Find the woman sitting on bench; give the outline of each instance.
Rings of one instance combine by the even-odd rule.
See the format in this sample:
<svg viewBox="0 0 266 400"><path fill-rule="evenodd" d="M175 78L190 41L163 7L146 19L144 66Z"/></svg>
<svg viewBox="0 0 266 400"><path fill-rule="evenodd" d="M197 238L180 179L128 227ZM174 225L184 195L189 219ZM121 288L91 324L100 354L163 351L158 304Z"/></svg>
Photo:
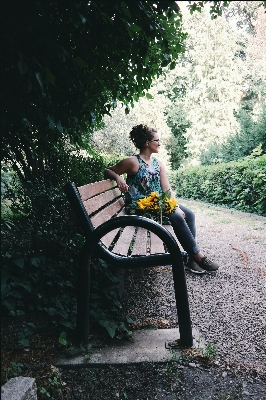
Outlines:
<svg viewBox="0 0 266 400"><path fill-rule="evenodd" d="M125 193L125 205L128 206L133 202L144 196L148 196L153 192L158 192L160 195L163 191L170 190L173 198L175 197L168 180L164 166L161 161L156 158L152 157L152 153L158 153L160 146L160 140L156 129L141 124L134 127L130 133L130 138L134 144L139 150L139 154L126 158L105 170L105 178L115 180L119 189ZM179 204L174 212L169 214L168 216L177 238L180 242L183 248L188 254L189 257L186 269L196 274L213 273L217 271L219 267L216 263L208 259L200 250L195 240L196 235L195 216L193 212L184 206ZM127 174L126 182L120 175L125 173Z"/></svg>

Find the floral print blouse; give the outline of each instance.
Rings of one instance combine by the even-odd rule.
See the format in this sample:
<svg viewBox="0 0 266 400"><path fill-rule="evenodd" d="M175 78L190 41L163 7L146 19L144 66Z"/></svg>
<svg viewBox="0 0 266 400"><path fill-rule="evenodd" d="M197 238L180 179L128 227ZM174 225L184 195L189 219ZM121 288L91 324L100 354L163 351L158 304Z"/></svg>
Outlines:
<svg viewBox="0 0 266 400"><path fill-rule="evenodd" d="M130 210L130 204L138 200L147 196L152 192L158 192L158 195L162 193L160 182L160 167L158 162L156 158L152 158L152 163L148 164L143 161L139 155L136 155L139 163L139 168L137 173L132 175L127 176L126 182L129 187L128 192L125 193L125 204L127 209Z"/></svg>

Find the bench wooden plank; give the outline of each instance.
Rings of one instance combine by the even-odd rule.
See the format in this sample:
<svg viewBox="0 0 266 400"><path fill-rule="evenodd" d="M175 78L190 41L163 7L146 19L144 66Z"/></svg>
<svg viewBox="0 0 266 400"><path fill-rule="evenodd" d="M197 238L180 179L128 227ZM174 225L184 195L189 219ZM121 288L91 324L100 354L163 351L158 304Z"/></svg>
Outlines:
<svg viewBox="0 0 266 400"><path fill-rule="evenodd" d="M116 187L116 182L113 181L108 179L109 180L105 180L93 183L88 184L77 188L81 197L82 201L84 201L107 190L111 189L115 187Z"/></svg>
<svg viewBox="0 0 266 400"><path fill-rule="evenodd" d="M120 228L118 228L106 234L101 240L104 245L108 248L109 248L109 247L113 241Z"/></svg>
<svg viewBox="0 0 266 400"><path fill-rule="evenodd" d="M131 254L132 256L137 255L147 255L147 238L148 240L147 234L147 230L143 228L139 227L137 231L132 253Z"/></svg>
<svg viewBox="0 0 266 400"><path fill-rule="evenodd" d="M85 208L89 215L96 211L108 203L121 195L120 189L116 188L112 190L110 190L92 198L88 199L87 200L83 202Z"/></svg>
<svg viewBox="0 0 266 400"><path fill-rule="evenodd" d="M129 247L131 243L136 228L133 226L126 226L118 239L118 240L113 249L113 252L121 255L126 256L128 255Z"/></svg>
<svg viewBox="0 0 266 400"><path fill-rule="evenodd" d="M93 225L95 229L97 227L106 221L110 219L111 219L111 217L121 210L121 209L124 205L124 202L122 198L119 198L119 199L101 211L91 218L92 225Z"/></svg>
<svg viewBox="0 0 266 400"><path fill-rule="evenodd" d="M161 253L165 253L165 250L164 245L161 239L156 235L152 232L150 232L150 253L152 254Z"/></svg>
<svg viewBox="0 0 266 400"><path fill-rule="evenodd" d="M177 239L175 233L173 229L172 225L163 225L163 227L169 231L173 236L177 241Z"/></svg>
<svg viewBox="0 0 266 400"><path fill-rule="evenodd" d="M116 235L120 229L121 228L117 228L117 229L111 231L107 234L101 239L102 242L108 249L109 247L113 241ZM126 215L125 209L123 208L119 213L117 216L122 216Z"/></svg>

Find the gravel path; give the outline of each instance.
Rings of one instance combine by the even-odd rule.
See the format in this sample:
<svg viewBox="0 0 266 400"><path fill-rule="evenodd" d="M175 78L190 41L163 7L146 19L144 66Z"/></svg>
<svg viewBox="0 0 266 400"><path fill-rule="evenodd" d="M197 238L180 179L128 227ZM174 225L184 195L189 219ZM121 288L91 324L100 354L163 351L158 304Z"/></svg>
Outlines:
<svg viewBox="0 0 266 400"><path fill-rule="evenodd" d="M197 240L204 253L210 258L217 261L221 266L217 274L198 276L188 272L186 274L192 324L199 329L206 344L214 344L217 351L216 363L236 365L255 370L262 376L266 370L266 234L266 218L251 214L243 213L220 207L210 206L200 202L186 200L182 202L196 213L197 233ZM130 314L136 321L136 326L145 327L152 325L163 328L177 327L175 300L172 281L171 268L158 267L147 270L140 270L130 275L125 284L125 304Z"/></svg>
<svg viewBox="0 0 266 400"><path fill-rule="evenodd" d="M200 361L173 362L165 365L149 363L119 367L95 368L84 368L80 370L62 370L62 376L69 391L63 400L112 400L116 399L143 400L258 400L266 400L266 335L265 328L266 312L266 218L213 206L208 206L204 203L186 200L182 202L196 212L197 230L197 240L204 254L220 263L221 267L216 275L197 276L186 272L192 325L200 331L206 345L210 344L215 346L217 354L214 362L205 365ZM171 267L157 267L132 271L126 276L123 300L124 308L135 321L136 330L143 327L172 328L177 327L177 321Z"/></svg>

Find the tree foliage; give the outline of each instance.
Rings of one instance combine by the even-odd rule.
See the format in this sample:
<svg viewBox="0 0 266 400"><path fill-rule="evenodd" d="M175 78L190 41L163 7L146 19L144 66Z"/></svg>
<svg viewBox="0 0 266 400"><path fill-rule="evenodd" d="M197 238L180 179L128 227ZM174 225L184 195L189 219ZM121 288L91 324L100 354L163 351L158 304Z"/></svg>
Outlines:
<svg viewBox="0 0 266 400"><path fill-rule="evenodd" d="M243 75L241 87L241 99L239 105L239 109L235 111L234 115L239 124L239 128L235 132L233 131L223 143L211 145L207 151L202 152L201 157L201 162L206 165L212 163L236 160L249 155L253 149L260 145L262 152L266 153L266 128L265 121L266 111L265 107L266 95L266 38L265 33L266 15L263 8L258 8L258 2L256 2L256 13L253 5L248 2L240 2L243 4L237 6L241 6L243 12L240 16L245 19L245 12L250 24L252 20L253 31L245 35L242 33L242 41L239 41L239 45L242 46L242 53ZM230 14L231 7L227 10ZM251 14L250 7L251 7L253 14Z"/></svg>
<svg viewBox="0 0 266 400"><path fill-rule="evenodd" d="M100 178L106 162L87 146L91 132L100 125L103 116L116 106L116 101L121 101L128 113L129 104L143 96L151 84L152 78L161 73L163 67L169 64L173 66L178 54L183 51L183 40L185 36L180 27L181 17L176 1L123 1L119 0L83 1L26 0L22 2L14 0L3 0L1 4L2 31L4 36L1 54L1 81L2 161L11 165L20 181L16 180L5 194L11 200L13 224L12 236L4 220L5 232L4 265L5 305L8 310L15 310L24 295L26 303L33 302L37 309L47 312L54 321L60 318L70 327L68 319L72 313L69 292L75 285L77 254L81 244L62 190L63 183L68 179L75 180L78 186ZM91 157L84 158L78 151L80 145L88 149Z"/></svg>
<svg viewBox="0 0 266 400"><path fill-rule="evenodd" d="M262 3L261 1L231 1L230 6L226 9L224 11L225 16L228 21L234 19L236 25L238 29L245 30L249 34L254 34L254 29L256 22L259 8Z"/></svg>
<svg viewBox="0 0 266 400"><path fill-rule="evenodd" d="M68 139L72 142L82 143L82 133L93 129L101 120L103 115L108 114L119 99L126 105L139 99L150 86L153 78L161 73L163 67L174 62L183 48L184 35L180 27L181 17L178 7L174 1L155 2L109 0L105 1L79 1L69 0L65 2L28 0L24 2L6 0L1 3L2 27L5 38L2 49L2 119L3 141L2 157L16 161L23 170L25 161L33 166L32 158L41 160L44 151L50 152L54 144Z"/></svg>
<svg viewBox="0 0 266 400"><path fill-rule="evenodd" d="M246 149L244 155L251 154L246 152L249 148L251 152L260 142L257 128L252 131L252 135L247 139L247 134L242 133L244 120L250 120L251 125L255 127L265 101L265 53L265 16L264 9L259 6L259 2L250 5L250 2L231 2L224 14L214 21L210 20L207 9L203 9L199 2L197 10L202 12L189 15L183 2L181 6L183 14L183 25L188 35L186 41L186 52L179 60L175 69L169 72L165 80L165 94L171 98L171 104L167 106L165 112L169 116L168 123L172 130L172 136L170 140L169 151L171 155L172 165L176 167L178 163L188 164L199 163L204 160L205 164L211 158L217 162L219 149L236 135L235 142L240 139L247 140L247 144L238 144L237 148ZM252 22L253 30L246 32L243 28L247 25ZM240 152L236 151L235 158L239 158ZM250 148L252 141L255 145ZM188 124L183 124L184 119ZM183 160L181 156L183 151Z"/></svg>
<svg viewBox="0 0 266 400"><path fill-rule="evenodd" d="M241 159L250 155L255 148L259 147L262 153L266 154L266 106L264 105L263 111L257 120L254 120L251 113L246 111L244 107L242 107L236 116L240 125L239 131L229 136L225 143L218 145L217 144L210 146L209 150L201 154L201 162L203 165L207 165L220 162L227 162Z"/></svg>
<svg viewBox="0 0 266 400"><path fill-rule="evenodd" d="M163 160L167 168L169 167L169 159L166 148L171 132L167 124L167 119L165 113L166 106L169 102L164 93L164 87L165 83L163 79L161 80L155 80L149 91L145 97L143 97L131 107L129 114L125 114L120 102L118 103L118 107L111 112L111 116L108 115L103 118L104 127L101 129L94 132L93 139L100 151L109 154L115 154L122 158L126 156L130 156L136 152L136 149L129 139L129 132L131 131L132 127L141 123L157 128L161 143L160 149L158 157Z"/></svg>
<svg viewBox="0 0 266 400"><path fill-rule="evenodd" d="M185 99L188 88L188 82L185 76L180 73L180 68L177 67L164 78L165 84L164 90L163 92L164 96L168 98L168 102L165 106L165 112L167 123L171 130L171 135L166 144L166 147L169 153L171 166L174 170L179 168L181 164L187 156L186 149L187 141L185 137L186 131L192 125L188 119L188 111L186 108Z"/></svg>

